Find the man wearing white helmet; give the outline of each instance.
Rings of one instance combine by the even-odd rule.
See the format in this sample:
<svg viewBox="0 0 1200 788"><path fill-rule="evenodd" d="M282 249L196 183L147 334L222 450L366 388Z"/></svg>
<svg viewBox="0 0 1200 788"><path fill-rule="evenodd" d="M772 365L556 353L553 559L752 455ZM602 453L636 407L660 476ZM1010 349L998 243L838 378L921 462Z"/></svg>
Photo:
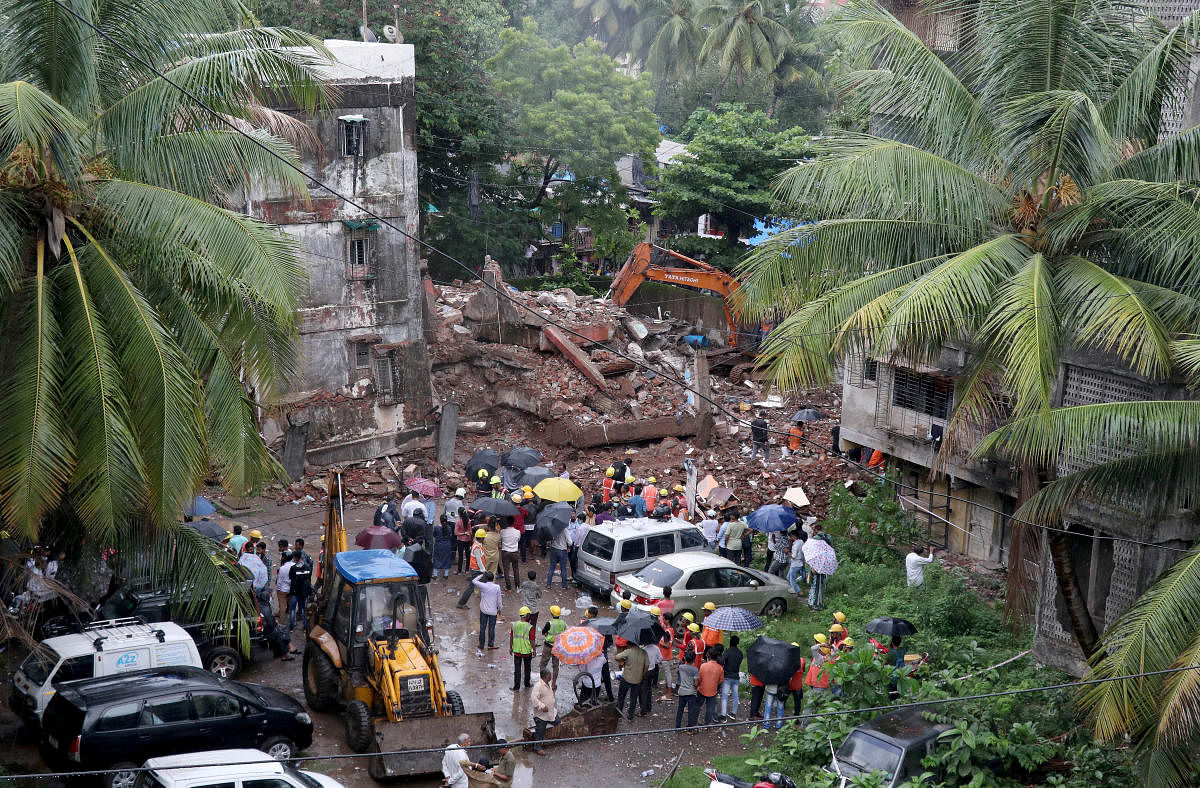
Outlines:
<svg viewBox="0 0 1200 788"><path fill-rule="evenodd" d="M444 506L444 512L452 521L458 518L461 511L465 505L465 500L466 490L462 486L456 489L453 497L447 500Z"/></svg>

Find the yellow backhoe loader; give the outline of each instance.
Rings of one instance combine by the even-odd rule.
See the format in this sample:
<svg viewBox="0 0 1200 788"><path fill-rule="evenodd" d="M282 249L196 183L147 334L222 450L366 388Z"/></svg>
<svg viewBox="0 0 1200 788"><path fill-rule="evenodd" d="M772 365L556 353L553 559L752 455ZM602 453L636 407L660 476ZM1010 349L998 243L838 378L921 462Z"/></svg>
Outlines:
<svg viewBox="0 0 1200 788"><path fill-rule="evenodd" d="M438 772L442 758L442 752L408 753L404 751L445 747L467 732L480 750L496 742L493 713L466 714L461 696L445 686L439 666L426 585L421 584L413 567L388 550L348 550L343 518L342 473L331 473L323 545L317 576L317 591L311 604L303 669L305 698L316 711L343 710L348 746L356 752L381 752L369 760L369 773L377 780Z"/></svg>

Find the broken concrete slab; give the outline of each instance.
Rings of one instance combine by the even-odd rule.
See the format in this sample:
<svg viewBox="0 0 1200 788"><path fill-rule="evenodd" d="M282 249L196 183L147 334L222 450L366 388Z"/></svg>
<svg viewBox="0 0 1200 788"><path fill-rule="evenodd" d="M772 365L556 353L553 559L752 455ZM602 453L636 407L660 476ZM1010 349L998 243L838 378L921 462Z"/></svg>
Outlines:
<svg viewBox="0 0 1200 788"><path fill-rule="evenodd" d="M645 324L635 318L629 317L621 321L623 326L633 340L640 343L650 334Z"/></svg>
<svg viewBox="0 0 1200 788"><path fill-rule="evenodd" d="M597 367L580 348L568 339L566 335L554 326L546 325L542 330L545 337L569 362L582 372L587 379L599 388L603 390L606 384L604 376Z"/></svg>
<svg viewBox="0 0 1200 788"><path fill-rule="evenodd" d="M640 442L668 437L687 437L697 434L698 420L688 415L677 421L674 415L656 418L614 422L606 424L575 425L571 424L554 424L548 432L551 442L560 445L569 445L575 448L588 448L600 446Z"/></svg>

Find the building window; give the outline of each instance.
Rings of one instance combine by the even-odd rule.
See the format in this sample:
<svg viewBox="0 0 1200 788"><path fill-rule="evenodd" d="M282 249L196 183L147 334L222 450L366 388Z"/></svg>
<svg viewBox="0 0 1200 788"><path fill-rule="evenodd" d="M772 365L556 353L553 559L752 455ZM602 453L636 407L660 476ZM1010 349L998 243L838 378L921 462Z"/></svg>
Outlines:
<svg viewBox="0 0 1200 788"><path fill-rule="evenodd" d="M846 357L845 364L845 373L847 382L852 386L859 388L874 388L877 382L878 368L878 362L873 359L867 359L861 354L851 354Z"/></svg>
<svg viewBox="0 0 1200 788"><path fill-rule="evenodd" d="M953 383L948 379L915 372L898 366L894 371L894 382L891 405L926 414L934 418L945 419L948 415Z"/></svg>
<svg viewBox="0 0 1200 788"><path fill-rule="evenodd" d="M369 369L371 365L371 351L372 347L369 342L358 341L353 343L354 363L355 369Z"/></svg>
<svg viewBox="0 0 1200 788"><path fill-rule="evenodd" d="M375 279L377 274L375 257L378 223L370 221L356 221L344 220L343 223L347 230L345 237L346 279L354 281Z"/></svg>
<svg viewBox="0 0 1200 788"><path fill-rule="evenodd" d="M341 116L338 121L339 125L340 153L343 157L361 157L366 155L366 146L368 123L368 119L360 115L349 116Z"/></svg>

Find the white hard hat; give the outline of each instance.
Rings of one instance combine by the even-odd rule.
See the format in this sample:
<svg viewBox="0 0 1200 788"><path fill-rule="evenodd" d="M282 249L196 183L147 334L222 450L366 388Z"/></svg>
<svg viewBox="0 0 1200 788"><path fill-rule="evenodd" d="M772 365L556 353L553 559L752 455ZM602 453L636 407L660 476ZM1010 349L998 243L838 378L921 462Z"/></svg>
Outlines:
<svg viewBox="0 0 1200 788"><path fill-rule="evenodd" d="M716 515L716 511L712 509L710 509L706 512L706 516L711 517L715 517Z"/></svg>
<svg viewBox="0 0 1200 788"><path fill-rule="evenodd" d="M458 497L465 497L466 493L465 488L460 487L455 490L454 495Z"/></svg>

